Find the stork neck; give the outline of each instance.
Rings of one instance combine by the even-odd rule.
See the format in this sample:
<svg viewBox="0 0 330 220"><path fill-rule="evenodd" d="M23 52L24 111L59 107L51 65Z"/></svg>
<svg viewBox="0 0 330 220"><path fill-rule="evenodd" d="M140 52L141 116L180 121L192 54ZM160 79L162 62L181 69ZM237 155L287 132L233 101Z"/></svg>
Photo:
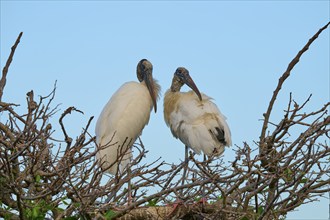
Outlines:
<svg viewBox="0 0 330 220"><path fill-rule="evenodd" d="M179 92L181 88L183 85L183 83L176 77L174 77L172 81L171 87L171 91L174 92Z"/></svg>
<svg viewBox="0 0 330 220"><path fill-rule="evenodd" d="M143 82L143 75L138 69L137 72L137 77L139 81L139 82Z"/></svg>

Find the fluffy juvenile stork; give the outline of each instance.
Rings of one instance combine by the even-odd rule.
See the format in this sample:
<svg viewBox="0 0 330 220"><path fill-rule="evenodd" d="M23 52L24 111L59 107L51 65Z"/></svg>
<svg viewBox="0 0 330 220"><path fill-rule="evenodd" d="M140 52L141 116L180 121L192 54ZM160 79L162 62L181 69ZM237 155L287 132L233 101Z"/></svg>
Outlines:
<svg viewBox="0 0 330 220"><path fill-rule="evenodd" d="M100 149L96 156L102 167L104 169L108 172L115 175L122 172L128 165L132 156L131 148L135 141L140 136L145 125L148 124L151 110L157 111L157 103L160 87L156 80L153 79L152 75L153 65L146 59L142 59L137 66L137 77L140 82L128 82L122 85L112 96L103 109L97 121L95 131L97 144Z"/></svg>
<svg viewBox="0 0 330 220"><path fill-rule="evenodd" d="M174 137L179 139L186 145L186 167L188 164L188 146L196 153L199 154L202 152L208 156L220 156L224 151L225 146L230 146L232 143L230 130L226 122L226 118L220 111L216 105L212 102L210 97L200 92L189 74L189 71L183 67L179 67L175 71L171 87L166 93L164 99L164 116L167 126L169 126ZM190 87L193 91L184 92L180 92L181 87L185 84ZM185 178L186 169L184 172L183 179Z"/></svg>

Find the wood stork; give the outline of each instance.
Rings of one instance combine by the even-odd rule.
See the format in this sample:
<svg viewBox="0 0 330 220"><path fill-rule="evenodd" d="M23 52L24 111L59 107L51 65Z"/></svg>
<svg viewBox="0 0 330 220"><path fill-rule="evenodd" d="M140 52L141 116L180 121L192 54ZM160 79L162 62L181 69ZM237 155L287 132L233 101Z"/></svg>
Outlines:
<svg viewBox="0 0 330 220"><path fill-rule="evenodd" d="M149 120L151 110L157 111L157 100L159 96L160 87L156 80L153 79L152 75L153 65L146 59L142 59L137 66L137 77L140 82L128 82L122 85L112 96L103 109L97 121L95 131L97 144L100 149L96 156L102 167L104 169L108 172L115 175L119 172L122 172L128 165L132 156L131 149L132 146L138 137Z"/></svg>
<svg viewBox="0 0 330 220"><path fill-rule="evenodd" d="M175 71L171 86L171 88L165 93L164 102L164 116L167 126L169 126L174 137L179 139L186 145L186 163L188 166L188 146L196 153L199 154L202 152L208 156L220 156L224 151L225 146L229 146L232 144L230 128L226 122L226 117L222 115L216 104L212 102L210 97L200 92L189 74L189 71L183 67L179 67ZM185 84L190 87L193 91L184 92L180 92L181 87ZM186 169L184 172L183 179L185 178Z"/></svg>

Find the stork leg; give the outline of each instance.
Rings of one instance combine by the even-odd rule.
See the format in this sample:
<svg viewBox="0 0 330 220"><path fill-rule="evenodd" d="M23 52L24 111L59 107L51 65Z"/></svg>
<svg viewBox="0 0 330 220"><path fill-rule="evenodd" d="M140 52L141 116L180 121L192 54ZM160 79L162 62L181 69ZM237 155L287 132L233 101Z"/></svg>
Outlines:
<svg viewBox="0 0 330 220"><path fill-rule="evenodd" d="M110 194L105 201L107 203L111 201L112 198L113 200L116 196L116 192L117 192L116 186L114 189ZM119 178L116 177L114 178L115 184L113 185L117 186L119 181ZM109 182L111 181L110 179Z"/></svg>
<svg viewBox="0 0 330 220"><path fill-rule="evenodd" d="M201 201L204 206L207 200L206 197L206 192L204 184L202 187L202 197ZM205 163L207 159L205 153L203 156L203 162ZM205 179L203 176L203 181Z"/></svg>
<svg viewBox="0 0 330 220"><path fill-rule="evenodd" d="M184 185L184 183L187 177L186 178L187 174L188 164L189 163L188 154L189 149L188 146L185 146L185 159L184 164L185 162L184 167L182 181L182 185Z"/></svg>
<svg viewBox="0 0 330 220"><path fill-rule="evenodd" d="M128 173L128 180L129 178L128 183L128 206L131 205L132 201L131 186L131 170L130 163L127 171Z"/></svg>

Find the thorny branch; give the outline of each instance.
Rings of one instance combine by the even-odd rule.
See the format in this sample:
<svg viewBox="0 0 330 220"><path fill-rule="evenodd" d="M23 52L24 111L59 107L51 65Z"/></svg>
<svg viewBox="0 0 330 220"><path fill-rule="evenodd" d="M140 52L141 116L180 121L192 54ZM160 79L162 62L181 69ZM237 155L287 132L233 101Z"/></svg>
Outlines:
<svg viewBox="0 0 330 220"><path fill-rule="evenodd" d="M0 123L0 217L8 219L26 219L33 217L57 219L68 217L85 219L240 219L244 217L251 219L277 219L305 203L316 201L318 197L328 192L330 167L329 163L330 151L328 139L330 119L328 115L329 102L311 112L305 112L304 107L309 104L311 96L302 104L295 102L291 93L283 118L278 122L270 122L270 116L277 96L283 84L301 56L324 29L328 27L329 22L309 41L293 60L280 78L265 114L260 140L254 150L248 143L235 147L236 159L227 165L222 159L211 157L204 161L200 161L191 153L187 179L182 181L184 161L178 164L168 164L160 158L152 162L145 162L148 152L141 141L134 145L134 158L131 163L130 169L116 174L115 178L104 173L95 157L97 150L115 144L111 142L96 149L95 138L88 131L93 117L89 118L81 133L75 138L71 137L65 126L65 118L75 111L82 112L73 107L64 110L58 121L63 140L54 139L55 130L51 122L58 111L58 106L52 107L55 95L56 85L50 94L36 101L32 90L26 94L27 109L25 114L19 114L16 109L18 105L0 101L0 110L3 119ZM127 184L131 178L133 201L127 206ZM117 163L121 160L126 152L120 152ZM6 72L2 79L5 83ZM13 49L10 58L15 54ZM8 72L10 62L6 67ZM17 46L17 41L13 47Z"/></svg>

